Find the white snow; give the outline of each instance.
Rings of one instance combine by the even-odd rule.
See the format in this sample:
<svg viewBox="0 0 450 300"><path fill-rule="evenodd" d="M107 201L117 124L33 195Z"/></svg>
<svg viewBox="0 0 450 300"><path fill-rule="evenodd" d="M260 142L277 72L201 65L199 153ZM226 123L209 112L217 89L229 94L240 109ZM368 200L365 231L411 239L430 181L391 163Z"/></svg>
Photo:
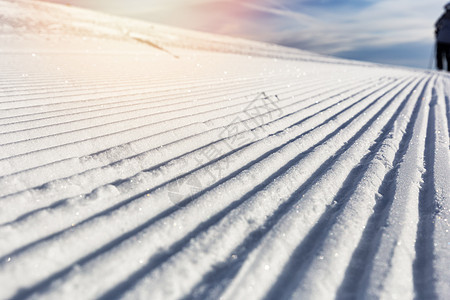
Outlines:
<svg viewBox="0 0 450 300"><path fill-rule="evenodd" d="M0 0L0 231L0 299L264 299L433 299L450 297L450 259L449 120L450 76L446 73L372 64L328 57L286 47L184 30L101 14L71 7L26 0Z"/></svg>

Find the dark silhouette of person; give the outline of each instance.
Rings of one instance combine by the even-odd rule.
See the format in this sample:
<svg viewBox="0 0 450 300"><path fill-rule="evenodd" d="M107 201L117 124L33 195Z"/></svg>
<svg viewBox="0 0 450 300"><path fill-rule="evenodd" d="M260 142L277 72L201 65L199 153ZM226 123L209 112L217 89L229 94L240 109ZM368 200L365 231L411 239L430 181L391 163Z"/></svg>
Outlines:
<svg viewBox="0 0 450 300"><path fill-rule="evenodd" d="M447 64L447 70L450 71L450 2L444 6L446 11L438 20L435 25L436 45L436 63L439 70L443 70L443 61L445 56Z"/></svg>

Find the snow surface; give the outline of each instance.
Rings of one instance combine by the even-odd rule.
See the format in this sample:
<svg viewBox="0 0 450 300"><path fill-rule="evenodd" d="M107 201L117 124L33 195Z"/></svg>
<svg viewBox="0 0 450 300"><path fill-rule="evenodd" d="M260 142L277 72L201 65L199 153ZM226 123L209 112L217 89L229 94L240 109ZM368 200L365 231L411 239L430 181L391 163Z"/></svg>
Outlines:
<svg viewBox="0 0 450 300"><path fill-rule="evenodd" d="M449 116L450 78L449 74L343 60L284 47L173 28L100 14L70 7L32 1L0 0L0 257L0 299L334 299L450 299L450 236L449 229L450 197Z"/></svg>

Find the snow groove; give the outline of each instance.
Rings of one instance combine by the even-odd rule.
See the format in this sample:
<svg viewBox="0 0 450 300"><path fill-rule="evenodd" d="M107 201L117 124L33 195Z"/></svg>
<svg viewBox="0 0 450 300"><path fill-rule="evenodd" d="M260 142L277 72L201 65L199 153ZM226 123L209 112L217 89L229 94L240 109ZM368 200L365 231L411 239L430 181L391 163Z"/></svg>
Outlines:
<svg viewBox="0 0 450 300"><path fill-rule="evenodd" d="M448 171L448 160L442 160L449 157L442 150L441 146L448 145L448 132L439 124L443 124L440 114L439 108L445 107L443 101L442 93L437 90L441 88L442 81L434 88L430 104L427 129L427 134L425 142L425 170L423 174L423 180L421 193L419 197L419 219L416 242L415 244L416 256L414 263L414 283L418 298L437 298L439 294L437 291L446 293L450 291L441 280L443 274L439 274L435 274L435 270L441 273L443 272L442 267L434 265L433 256L438 257L435 247L442 249L440 243L435 237L435 223L440 221L441 217L435 218L440 214L445 214L445 198L449 195L443 190L444 186L440 187L434 183L442 180L442 175L445 171L437 177L435 168ZM441 139L442 145L438 145ZM437 234L442 235L442 231Z"/></svg>
<svg viewBox="0 0 450 300"><path fill-rule="evenodd" d="M265 293L263 289L254 290L253 286L255 282L266 280L264 286L270 287L286 261L279 261L289 257L294 249L297 239L302 240L311 228L310 226L317 222L327 205L332 205L333 197L337 192L340 184L347 176L341 176L338 181L335 174L348 174L353 166L359 162L358 156L354 156L353 151L362 151L366 145L374 140L370 135L374 135L382 125L381 121L376 122L379 115L388 118L395 110L398 105L398 96L405 92L404 87L400 90L393 91L383 98L391 100L386 103L379 101L376 105L380 108L389 108L390 113L381 114L383 110L373 112L363 124L352 126L353 130L354 141L346 145L340 150L341 154L337 158L329 163L334 165L312 183L310 189L293 194L292 198L295 203L265 237L252 254L245 262L235 279L225 293L225 297L244 297L249 293ZM236 285L238 281L248 282L245 289L236 290ZM284 249L287 253L281 257L274 253L280 249ZM356 152L360 156L365 152ZM365 125L370 120L374 123ZM390 106L391 101L396 105ZM271 272L267 272L267 265Z"/></svg>
<svg viewBox="0 0 450 300"><path fill-rule="evenodd" d="M375 253L373 250L377 248L378 244L376 237L377 233L382 227L386 217L386 211L390 208L394 194L394 181L395 177L398 172L398 168L404 156L413 136L413 128L415 120L417 119L422 100L425 95L425 90L422 88L422 92L416 95L417 100L406 107L402 117L397 122L393 129L392 137L397 144L389 147L384 154L392 159L392 163L386 163L384 157L379 167L386 168L386 173L378 189L378 194L375 195L372 203L368 203L367 212L369 217L363 227L362 225L363 232L357 246L353 252L352 256L345 273L345 277L340 286L337 296L340 299L357 298L358 294L365 289L361 274L364 274L368 264L362 263L367 261L371 262ZM362 212L358 210L358 214Z"/></svg>
<svg viewBox="0 0 450 300"><path fill-rule="evenodd" d="M283 277L278 278L278 283L268 295L287 293L286 298L292 297L291 292L297 297L306 297L311 294L313 290L322 290L321 287L325 285L330 289L333 285L336 293L342 277L331 277L326 270L331 267L338 274L343 275L349 263L351 252L343 250L355 248L361 237L364 226L371 213L374 202L369 201L368 196L365 201L361 201L361 195L371 195L372 201L376 200L378 195L378 189L387 174L391 169L395 152L398 148L400 132L405 129L406 122L393 126L402 111L407 115L411 113L414 101L407 98L385 126L382 133L371 147L358 166L354 168L335 197L333 204L324 214L297 249L291 260L297 263L287 264L288 270L282 273L289 278L298 273L296 280L290 279L293 285L293 289L281 288ZM318 270L313 273L307 270ZM350 298L347 294L343 299ZM318 240L318 236L324 238ZM356 212L359 217L355 218Z"/></svg>
<svg viewBox="0 0 450 300"><path fill-rule="evenodd" d="M262 148L258 145L255 145L251 148L246 150L246 152L251 153L264 151L264 148ZM149 200L148 197L142 197L144 198L136 203L132 203L136 208L145 204L141 202L146 202ZM161 173L157 172L153 172L153 174L155 174L152 178L158 179ZM147 189L141 194L146 195L152 191ZM180 164L173 163L172 165L176 168L178 169L180 165ZM203 176L203 177L208 174L203 172L204 173L199 173L198 177L199 176ZM171 184L175 187L172 189L176 189L177 185L176 180L175 182ZM283 140L289 139L289 135L283 137ZM294 131L290 134L295 137L296 132ZM327 124L327 127L331 127L332 129L333 124ZM347 113L348 117L352 116L351 115L351 111ZM131 183L124 183L125 187L126 187ZM66 220L66 216L60 219L63 220L61 221ZM164 190L162 192L163 194L168 193L166 192L168 191ZM152 215L148 216L147 214L147 217L142 216L145 218L148 218ZM127 197L126 194L121 197ZM196 161L192 159L190 160L187 161ZM298 130L302 130L301 126ZM193 175L195 179L195 172ZM73 199L79 201L77 198ZM171 204L169 203L162 203L165 204ZM227 164L226 160L224 164ZM56 226L59 223L55 223ZM85 201L80 201L82 203ZM156 209L154 208L154 206L152 210ZM66 211L68 210L62 210L64 211L62 212ZM291 147L294 145L290 145ZM152 174L151 172L149 175ZM276 136L273 137L276 138ZM243 156L242 153L241 156ZM154 212L151 213L154 214ZM174 181L173 179L172 182ZM169 190L170 192L170 187Z"/></svg>
<svg viewBox="0 0 450 300"><path fill-rule="evenodd" d="M270 299L445 298L450 292L449 218L450 213L449 116L450 78L447 74L346 61L282 47L152 25L41 2L0 0L0 18L8 25L27 19L48 25L33 27L24 21L21 31L15 26L0 26L1 54L0 103L0 299ZM175 54L177 58L129 38L147 41ZM34 45L26 51L19 44L29 40Z"/></svg>
<svg viewBox="0 0 450 300"><path fill-rule="evenodd" d="M426 94L422 99L417 117L413 128L411 141L399 167L398 172L394 180L395 184L392 203L386 213L386 218L382 225L383 229L379 231L377 239L379 240L373 261L366 270L363 279L366 283L365 289L361 292L361 296L381 297L394 296L398 297L401 295L410 298L414 298L414 290L412 278L415 239L418 220L418 201L424 164L423 159L428 111L428 106L431 96L431 89L429 85Z"/></svg>
<svg viewBox="0 0 450 300"><path fill-rule="evenodd" d="M294 120L290 122L298 122L298 119L294 119L297 115L308 116L304 114L313 108L318 109L323 108L326 101L322 101L319 103L315 103L305 106L304 101L305 100L301 100L297 103L292 104L282 107L280 104L279 108L285 111L290 113L289 115L284 117L283 120L277 121L276 122L283 126L288 120ZM218 137L220 133L217 131L223 130L223 127L211 126L213 122L219 125L226 123L228 118L231 122L235 118L237 114L233 114L229 116L232 118L226 117L224 120L224 117L214 119L208 121L210 130L206 132L202 132L201 135L204 135L210 142L212 137ZM105 163L113 164L117 164L117 161L109 159L112 155L116 160L119 156L119 153L109 153L113 151L108 151L106 157L103 152L96 156L96 160L103 160L107 159ZM135 160L140 157L144 157L138 160L141 161L139 165L141 169L149 168L153 165L146 164L142 165L143 160L145 164L145 162L144 158L148 156L152 151L144 151L146 152L138 153L128 159ZM124 159L120 160L121 165L114 167L114 170L118 170L118 168L122 165L128 169L130 168L130 164L122 163L125 160L129 158L125 157ZM248 123L249 119L246 120L247 124L244 128L244 130L253 128L256 123L257 126L257 122ZM192 137L186 137L188 138L178 140L184 144L184 140L192 140L192 142L199 139ZM38 187L38 192L51 192L51 189L43 189L43 187ZM46 195L41 197L43 199L49 199L52 195L47 193ZM6 176L4 180L14 180L13 178L14 176ZM274 127L273 132L280 130L280 127ZM23 177L23 174L19 173L15 176L24 178ZM57 187L61 185L61 181L56 184L52 185ZM181 133L179 130L175 136L180 137ZM123 172L128 171L126 170L121 171L122 177L116 178L118 179L123 178ZM8 189L8 185L4 187L5 193ZM64 191L60 191L56 194L59 196ZM34 198L38 197L38 194L33 193ZM336 104L341 104L345 99L343 99ZM300 107L299 111L291 110ZM205 126L198 128L203 131ZM137 148L136 142L133 146L133 148ZM75 178L73 176L70 180L73 182ZM161 152L162 148L159 148L157 152ZM27 195L20 195L21 199ZM214 132L217 132L217 135L210 134ZM16 197L11 201L17 201ZM190 131L191 133L194 128L191 128ZM32 177L28 179L36 179ZM340 96L345 95L341 93ZM267 131L268 127L264 130ZM170 146L174 145L173 142ZM344 92L348 94L348 91ZM174 153L171 150L170 153ZM86 163L84 163L84 164L86 168ZM6 202L6 199L2 200ZM337 105L333 104L332 106ZM278 102L279 104L282 102ZM272 112L268 112L269 114ZM201 131L195 130L199 132ZM192 144L195 145L196 143Z"/></svg>

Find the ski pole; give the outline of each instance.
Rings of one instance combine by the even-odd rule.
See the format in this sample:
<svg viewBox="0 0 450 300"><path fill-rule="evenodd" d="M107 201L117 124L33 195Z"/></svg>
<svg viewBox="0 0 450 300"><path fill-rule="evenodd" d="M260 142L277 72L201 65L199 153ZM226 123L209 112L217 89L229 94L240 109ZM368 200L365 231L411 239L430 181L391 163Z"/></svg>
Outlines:
<svg viewBox="0 0 450 300"><path fill-rule="evenodd" d="M436 44L434 44L431 54L429 62L428 70L429 69L431 70L433 67L434 60L436 55Z"/></svg>

